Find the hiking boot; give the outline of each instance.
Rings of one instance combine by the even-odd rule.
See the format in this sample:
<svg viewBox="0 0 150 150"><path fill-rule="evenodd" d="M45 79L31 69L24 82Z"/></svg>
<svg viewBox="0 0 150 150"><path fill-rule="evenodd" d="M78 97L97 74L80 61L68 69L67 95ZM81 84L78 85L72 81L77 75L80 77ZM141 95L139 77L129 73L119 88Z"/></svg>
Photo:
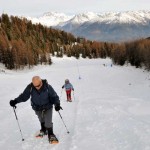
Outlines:
<svg viewBox="0 0 150 150"><path fill-rule="evenodd" d="M41 125L41 130L39 131L42 131L46 133L46 131L45 122L42 122Z"/></svg>

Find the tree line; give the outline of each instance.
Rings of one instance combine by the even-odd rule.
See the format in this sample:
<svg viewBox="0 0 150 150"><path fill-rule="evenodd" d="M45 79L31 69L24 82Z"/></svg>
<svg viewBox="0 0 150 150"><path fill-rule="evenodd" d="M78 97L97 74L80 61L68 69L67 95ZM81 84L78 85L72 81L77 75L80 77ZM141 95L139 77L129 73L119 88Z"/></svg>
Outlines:
<svg viewBox="0 0 150 150"><path fill-rule="evenodd" d="M136 41L121 43L111 43L105 42L91 41L81 37L76 37L69 33L63 31L50 28L44 26L40 24L34 24L30 21L25 18L19 18L14 16L10 16L10 18L7 14L3 14L0 18L0 63L4 64L6 68L11 69L20 69L26 66L31 67L38 64L50 64L52 63L51 59L50 54L54 56L61 57L65 54L69 57L73 56L79 59L80 55L84 58L88 57L89 59L96 58L104 58L108 57L112 58L114 63L120 65L124 65L125 63L129 63L134 66L139 67L145 66L150 71L150 38L145 39L141 39Z"/></svg>

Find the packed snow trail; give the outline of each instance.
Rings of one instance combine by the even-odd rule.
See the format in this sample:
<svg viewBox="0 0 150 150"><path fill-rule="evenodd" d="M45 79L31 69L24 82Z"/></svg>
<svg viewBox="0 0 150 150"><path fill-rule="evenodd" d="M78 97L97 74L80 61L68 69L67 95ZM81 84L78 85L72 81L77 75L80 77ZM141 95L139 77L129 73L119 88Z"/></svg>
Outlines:
<svg viewBox="0 0 150 150"><path fill-rule="evenodd" d="M78 60L78 69L76 63L77 59L71 58L52 58L54 64L50 66L41 66L35 67L31 70L17 71L10 71L6 70L6 73L0 73L0 107L1 105L0 114L1 123L0 126L0 131L1 135L0 140L0 149L11 150L19 149L20 150L46 150L50 149L55 150L90 150L92 149L97 150L101 149L106 150L150 150L150 144L149 140L150 134L150 91L150 74L146 71L129 66L115 66L111 67L111 59L94 59L96 60L82 59ZM49 145L47 137L38 140L34 137L36 132L40 129L40 124L35 114L30 105L30 101L18 104L16 110L25 141L23 143L22 141L13 110L9 105L9 101L20 94L31 80L33 75L39 75L42 79L47 79L49 84L51 84L61 98L61 106L64 108L60 112L67 127L70 133L68 134L58 113L55 110L53 115L54 131L60 142L56 145ZM75 89L72 103L66 102L66 95L64 89L61 94L61 88L66 78L69 78ZM80 80L78 70L79 69L81 78Z"/></svg>

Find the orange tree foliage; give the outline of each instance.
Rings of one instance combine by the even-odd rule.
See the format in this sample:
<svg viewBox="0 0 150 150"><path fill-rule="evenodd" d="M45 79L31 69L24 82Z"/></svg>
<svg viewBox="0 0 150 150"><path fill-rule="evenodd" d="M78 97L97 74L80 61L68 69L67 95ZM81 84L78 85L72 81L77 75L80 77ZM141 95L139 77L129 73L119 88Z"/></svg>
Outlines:
<svg viewBox="0 0 150 150"><path fill-rule="evenodd" d="M51 64L50 52L53 56L62 57L64 53L69 57L73 56L77 58L81 56L84 58L88 57L89 59L96 58L104 58L108 57L112 58L113 62L119 65L123 65L127 62L134 66L139 67L145 66L150 71L150 39L148 38L126 43L113 43L93 41L87 40L82 37L75 37L71 34L63 31L50 28L43 26L40 24L34 24L30 21L25 18L19 18L14 16L10 16L10 18L7 14L3 14L0 18L0 63L2 63L9 69L17 69L24 68L24 66L32 67L33 65L42 64Z"/></svg>

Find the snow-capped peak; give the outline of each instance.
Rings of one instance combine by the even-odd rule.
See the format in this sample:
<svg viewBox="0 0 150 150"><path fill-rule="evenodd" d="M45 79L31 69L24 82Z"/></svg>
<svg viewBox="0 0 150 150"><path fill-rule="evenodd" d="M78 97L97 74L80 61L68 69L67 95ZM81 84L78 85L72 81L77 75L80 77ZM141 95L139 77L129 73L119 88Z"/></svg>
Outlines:
<svg viewBox="0 0 150 150"><path fill-rule="evenodd" d="M71 19L72 17L73 16L68 16L63 13L53 12L46 12L48 13L44 13L42 17L36 18L27 18L31 20L32 20L33 23L40 23L47 26L55 26L62 22L65 22Z"/></svg>
<svg viewBox="0 0 150 150"><path fill-rule="evenodd" d="M33 23L40 23L47 26L61 26L65 25L69 23L74 24L82 24L86 22L104 22L108 24L111 23L135 23L146 24L150 19L150 11L128 11L124 12L113 12L97 13L89 12L81 13L74 15L70 16L63 13L53 12L49 12L42 14L44 15L38 18L33 18L29 17L26 19L32 20Z"/></svg>
<svg viewBox="0 0 150 150"><path fill-rule="evenodd" d="M81 24L85 22L94 20L98 19L98 14L97 13L89 12L84 12L86 13L81 13L74 16L70 21L73 23Z"/></svg>
<svg viewBox="0 0 150 150"><path fill-rule="evenodd" d="M99 20L100 22L115 23L143 23L141 24L146 23L146 21L150 19L150 11L127 11L125 12L108 12L101 14L99 14L100 19Z"/></svg>

